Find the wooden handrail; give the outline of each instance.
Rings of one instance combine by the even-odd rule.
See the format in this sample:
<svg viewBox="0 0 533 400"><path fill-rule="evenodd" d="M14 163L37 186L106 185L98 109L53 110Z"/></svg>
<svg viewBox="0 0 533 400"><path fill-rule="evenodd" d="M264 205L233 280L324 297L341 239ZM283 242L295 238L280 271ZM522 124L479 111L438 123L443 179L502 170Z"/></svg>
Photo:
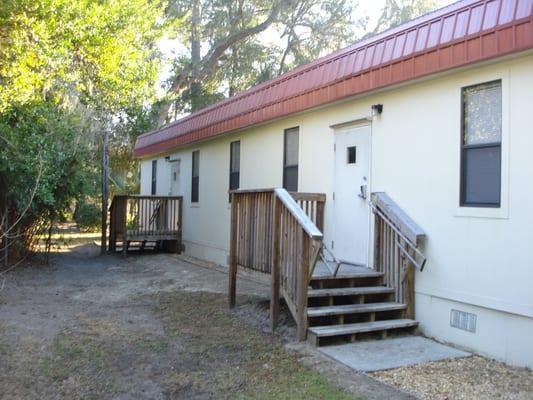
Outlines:
<svg viewBox="0 0 533 400"><path fill-rule="evenodd" d="M382 212L387 219L408 239L414 244L417 245L421 239L425 238L425 233L385 192L375 192L371 194L371 204Z"/></svg>
<svg viewBox="0 0 533 400"><path fill-rule="evenodd" d="M322 233L311 220L301 207L297 204L295 200L285 189L279 188L275 190L276 196L285 206L291 214L295 217L297 221L312 239L322 239L323 235Z"/></svg>
<svg viewBox="0 0 533 400"><path fill-rule="evenodd" d="M407 317L414 318L414 294L415 276L414 269L424 270L426 258L420 249L423 240L426 236L424 232L386 193L380 192L371 194L371 205L374 216L374 268L378 271L384 273L384 283L395 291L395 301L407 305Z"/></svg>

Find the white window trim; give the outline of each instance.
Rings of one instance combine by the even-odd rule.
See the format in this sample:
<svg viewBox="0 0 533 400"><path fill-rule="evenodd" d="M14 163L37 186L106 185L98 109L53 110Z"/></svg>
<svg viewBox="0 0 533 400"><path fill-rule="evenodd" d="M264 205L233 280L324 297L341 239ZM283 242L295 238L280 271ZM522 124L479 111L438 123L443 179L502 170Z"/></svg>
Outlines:
<svg viewBox="0 0 533 400"><path fill-rule="evenodd" d="M461 182L460 169L461 134L457 134L458 142L456 146L458 165L456 166L457 170L456 194L455 199L457 205L454 217L466 217L496 219L509 219L509 177L510 127L510 77L509 70L507 69L497 73L490 73L484 74L474 80L466 78L457 80L458 87L456 104L459 105L459 111L458 132L461 132L462 120L461 122L462 90L465 87L480 84L497 80L501 80L502 98L502 116L501 149L501 198L500 207L496 208L460 206L460 186Z"/></svg>

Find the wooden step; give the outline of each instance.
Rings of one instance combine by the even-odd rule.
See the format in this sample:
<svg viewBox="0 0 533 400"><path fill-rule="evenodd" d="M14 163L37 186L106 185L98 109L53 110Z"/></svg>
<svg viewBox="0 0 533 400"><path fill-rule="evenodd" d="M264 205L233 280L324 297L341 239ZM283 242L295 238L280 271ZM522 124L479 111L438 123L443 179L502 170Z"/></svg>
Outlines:
<svg viewBox="0 0 533 400"><path fill-rule="evenodd" d="M338 288L316 289L312 289L308 290L308 297L311 298L321 297L340 296L362 295L381 294L389 294L394 292L394 289L383 286L373 286L369 287L354 287Z"/></svg>
<svg viewBox="0 0 533 400"><path fill-rule="evenodd" d="M322 326L310 327L308 330L309 335L309 340L318 345L320 338L339 336L352 335L363 333L383 331L415 327L419 324L417 321L409 319L395 319L389 320L368 322L348 324Z"/></svg>
<svg viewBox="0 0 533 400"><path fill-rule="evenodd" d="M345 279L371 278L384 276L384 273L370 270L368 272L364 272L349 274L340 274L336 276L330 275L322 275L312 276L311 280L314 281L328 280Z"/></svg>
<svg viewBox="0 0 533 400"><path fill-rule="evenodd" d="M379 303L354 304L330 306L312 307L308 307L308 317L318 317L338 315L374 312L392 311L405 309L407 305L393 302L383 302Z"/></svg>

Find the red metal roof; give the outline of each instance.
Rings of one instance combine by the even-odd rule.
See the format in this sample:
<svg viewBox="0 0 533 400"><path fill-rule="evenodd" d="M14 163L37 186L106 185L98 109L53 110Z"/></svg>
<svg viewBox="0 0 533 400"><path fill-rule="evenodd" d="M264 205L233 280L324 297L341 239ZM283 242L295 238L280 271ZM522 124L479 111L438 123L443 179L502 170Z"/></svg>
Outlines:
<svg viewBox="0 0 533 400"><path fill-rule="evenodd" d="M167 151L173 148L203 140L339 100L453 68L533 48L533 0L464 0L450 5L310 63L302 66L227 99L221 101L157 130L139 136L135 146L135 156L140 157Z"/></svg>

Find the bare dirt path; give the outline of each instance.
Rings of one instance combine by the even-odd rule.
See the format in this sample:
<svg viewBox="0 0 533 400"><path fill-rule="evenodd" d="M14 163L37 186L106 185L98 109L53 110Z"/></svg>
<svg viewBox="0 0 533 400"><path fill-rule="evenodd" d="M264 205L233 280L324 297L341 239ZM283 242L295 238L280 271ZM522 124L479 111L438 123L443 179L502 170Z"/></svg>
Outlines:
<svg viewBox="0 0 533 400"><path fill-rule="evenodd" d="M0 399L217 399L221 398L300 399L372 399L409 398L405 394L335 364L303 345L291 345L299 351L288 350L286 343L294 333L290 318L285 316L286 324L276 337L267 333L268 287L247 279L238 280L238 308L232 312L228 310L226 297L227 277L223 271L196 265L172 255L131 256L125 259L117 256L100 257L95 245L85 244L54 255L49 266L25 266L10 273L0 296Z"/></svg>

